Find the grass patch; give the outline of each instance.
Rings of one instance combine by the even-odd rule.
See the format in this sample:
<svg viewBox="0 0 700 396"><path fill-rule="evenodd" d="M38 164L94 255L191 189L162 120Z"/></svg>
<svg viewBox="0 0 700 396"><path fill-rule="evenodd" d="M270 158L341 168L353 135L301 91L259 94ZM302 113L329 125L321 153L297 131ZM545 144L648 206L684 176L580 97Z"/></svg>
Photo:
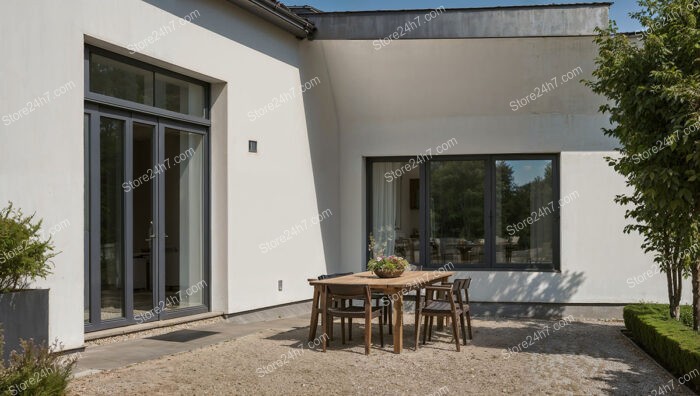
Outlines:
<svg viewBox="0 0 700 396"><path fill-rule="evenodd" d="M651 355L668 370L678 378L685 376L683 381L696 391L700 389L700 342L700 335L682 322L670 318L668 314L668 306L661 304L635 304L624 307L623 315L626 328L630 331L634 339ZM690 313L690 322L692 326L692 314L689 307L681 307L681 319L687 318Z"/></svg>

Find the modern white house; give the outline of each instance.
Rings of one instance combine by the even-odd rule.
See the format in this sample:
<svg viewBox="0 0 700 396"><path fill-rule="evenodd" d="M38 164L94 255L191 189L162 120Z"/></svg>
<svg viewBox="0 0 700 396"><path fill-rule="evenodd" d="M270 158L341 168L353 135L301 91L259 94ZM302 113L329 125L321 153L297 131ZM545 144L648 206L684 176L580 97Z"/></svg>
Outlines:
<svg viewBox="0 0 700 396"><path fill-rule="evenodd" d="M310 300L313 292L306 279L329 273L365 270L370 233L387 254L398 254L424 269L453 268L472 279L471 297L485 313L555 313L576 306L594 315L597 308L642 301L666 301L665 275L655 273L651 257L642 252L640 236L623 234L624 210L612 200L626 189L624 180L605 163L617 144L602 133L609 120L597 111L602 101L579 81L591 77L595 59L594 28L608 24L608 3L491 8L325 13L310 7L286 7L272 0L42 0L6 2L0 35L0 203L12 202L28 213L36 212L59 250L52 276L34 286L50 289L50 339L59 339L67 349L82 347L87 333L197 315L232 315Z"/></svg>

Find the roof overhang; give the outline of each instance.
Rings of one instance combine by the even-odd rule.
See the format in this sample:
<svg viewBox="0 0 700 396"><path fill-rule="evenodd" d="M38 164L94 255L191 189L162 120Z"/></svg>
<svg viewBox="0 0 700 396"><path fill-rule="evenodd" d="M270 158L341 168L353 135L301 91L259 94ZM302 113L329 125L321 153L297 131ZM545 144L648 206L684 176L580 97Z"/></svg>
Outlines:
<svg viewBox="0 0 700 396"><path fill-rule="evenodd" d="M228 1L281 28L301 39L310 38L316 30L315 25L308 20L294 13L281 3L273 0L228 0Z"/></svg>

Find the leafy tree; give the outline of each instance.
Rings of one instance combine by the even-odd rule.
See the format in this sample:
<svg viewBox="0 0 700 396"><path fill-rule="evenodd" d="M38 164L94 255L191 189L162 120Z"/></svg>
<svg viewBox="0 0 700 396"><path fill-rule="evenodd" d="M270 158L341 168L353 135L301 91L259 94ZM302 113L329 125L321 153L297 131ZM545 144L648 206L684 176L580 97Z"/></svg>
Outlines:
<svg viewBox="0 0 700 396"><path fill-rule="evenodd" d="M681 279L690 270L693 280L694 329L700 328L700 263L698 259L698 227L700 220L700 33L698 26L700 3L696 0L640 0L641 11L631 14L645 29L643 33L632 37L621 34L613 21L607 29L599 29L596 42L599 47L596 62L597 68L593 73L595 80L586 82L595 92L609 99L599 110L610 115L612 127L604 130L606 135L616 138L619 142L618 155L608 159L609 164L626 178L632 193L615 197L617 202L627 207L626 217L635 221L625 228L626 232L639 231L644 238L643 249L655 254L655 260L666 274L669 291L670 315L678 319L678 305L682 288Z"/></svg>

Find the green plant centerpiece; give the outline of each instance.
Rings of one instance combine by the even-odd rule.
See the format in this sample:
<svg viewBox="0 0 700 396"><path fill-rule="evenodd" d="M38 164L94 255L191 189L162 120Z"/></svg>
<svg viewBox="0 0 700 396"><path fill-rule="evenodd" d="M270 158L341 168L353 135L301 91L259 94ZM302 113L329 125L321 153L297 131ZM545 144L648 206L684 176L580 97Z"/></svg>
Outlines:
<svg viewBox="0 0 700 396"><path fill-rule="evenodd" d="M381 278L393 278L400 277L409 266L408 261L402 257L394 255L384 256L382 248L377 248L376 242L372 234L370 234L369 241L369 251L374 257L370 259L367 265L367 269L376 275Z"/></svg>

